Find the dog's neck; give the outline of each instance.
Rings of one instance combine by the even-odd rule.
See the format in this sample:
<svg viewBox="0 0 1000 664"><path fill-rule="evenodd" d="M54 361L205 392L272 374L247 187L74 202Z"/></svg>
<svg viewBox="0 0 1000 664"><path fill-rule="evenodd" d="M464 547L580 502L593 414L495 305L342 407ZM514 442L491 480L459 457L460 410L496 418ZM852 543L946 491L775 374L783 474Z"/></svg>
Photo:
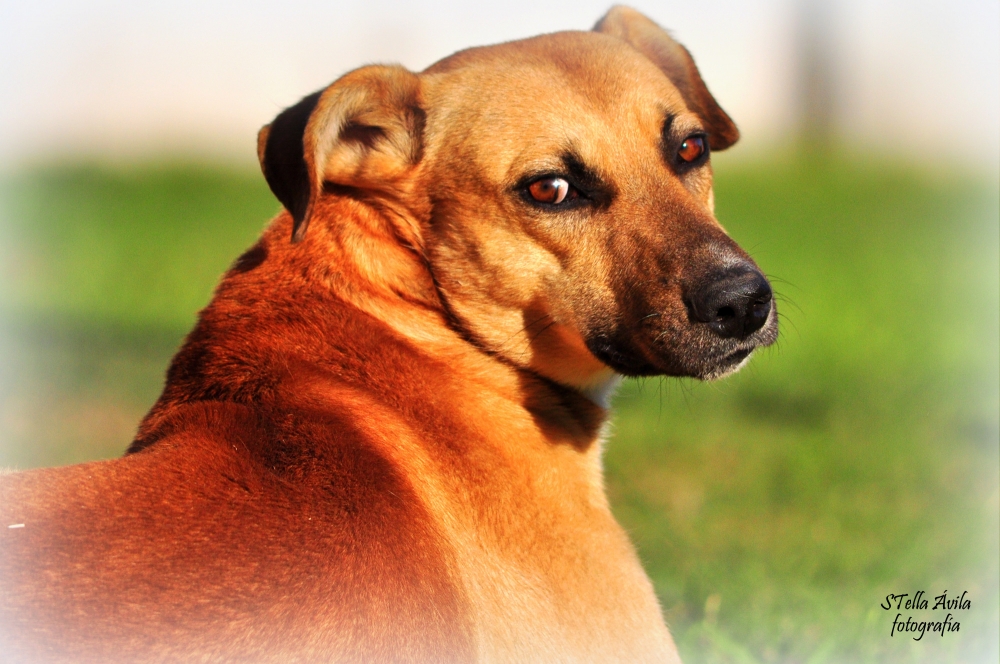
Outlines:
<svg viewBox="0 0 1000 664"><path fill-rule="evenodd" d="M172 407L185 401L207 399L255 403L268 398L290 364L320 367L325 375L365 374L360 365L383 363L390 354L388 345L404 348L407 356L446 359L454 376L524 407L548 437L584 450L597 440L617 378L611 371L589 389L567 387L476 346L451 319L419 247L402 237L386 214L347 198L328 202L321 223L314 224L303 243L290 244L291 218L281 214L257 244L233 265L171 366L164 393L141 427L133 452L152 443ZM247 327L257 325L282 342L276 347L296 349L297 358L270 352L271 339ZM368 336L365 356L356 343L345 356L339 338ZM244 372L233 371L235 365L246 367ZM249 348L242 340L253 340Z"/></svg>
<svg viewBox="0 0 1000 664"><path fill-rule="evenodd" d="M517 350L515 339L509 337L500 352L493 348L456 313L446 294L440 290L425 248L421 228L426 229L430 219L430 210L396 201L355 199L348 195L344 199L330 201L322 217L336 220L350 215L350 223L324 224L317 242L328 249L330 262L342 270L353 271L362 279L347 279L342 283L331 280L327 285L341 297L386 323L397 332L419 344L440 344L437 355L455 354L455 343L464 348L468 344L483 353L501 358L503 362L517 370L539 375L575 390L605 410L621 381L621 375L606 367L595 371L589 366L571 381L560 380L549 371L551 364L566 373L565 362L550 362L530 348ZM589 354L576 339L566 340L562 326L547 323L541 326L548 335L542 336L533 328L527 336L531 342L554 344L555 348L542 347L541 352L559 353L571 347L575 354ZM530 357L541 366L522 366L517 360ZM551 316L532 313L523 317L552 320ZM357 291L358 281L371 285L371 290ZM504 349L518 351L505 354ZM600 366L592 357L592 365Z"/></svg>

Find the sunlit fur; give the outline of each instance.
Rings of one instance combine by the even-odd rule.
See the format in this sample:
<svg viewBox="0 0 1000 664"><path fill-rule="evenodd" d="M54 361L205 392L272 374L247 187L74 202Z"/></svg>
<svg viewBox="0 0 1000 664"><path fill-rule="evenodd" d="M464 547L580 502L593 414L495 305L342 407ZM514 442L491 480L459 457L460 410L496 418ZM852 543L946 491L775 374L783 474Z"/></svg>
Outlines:
<svg viewBox="0 0 1000 664"><path fill-rule="evenodd" d="M632 10L615 8L592 33L564 33L457 53L418 75L396 66L362 67L287 110L260 133L259 152L266 179L286 208L227 273L169 368L164 392L141 424L128 456L114 461L4 475L0 484L0 523L25 526L0 530L0 652L4 661L461 662L678 662L650 580L609 508L600 467L610 396L624 373L714 377L738 369L735 358L775 339L774 311L765 326L744 339L722 339L689 316L685 295L720 267L747 258L712 216L711 168L706 160L681 170L671 160L676 142L699 131L717 151L735 142L739 132L707 91L687 53L662 30ZM526 199L523 184L545 174L571 177L587 196L562 209L541 207Z"/></svg>

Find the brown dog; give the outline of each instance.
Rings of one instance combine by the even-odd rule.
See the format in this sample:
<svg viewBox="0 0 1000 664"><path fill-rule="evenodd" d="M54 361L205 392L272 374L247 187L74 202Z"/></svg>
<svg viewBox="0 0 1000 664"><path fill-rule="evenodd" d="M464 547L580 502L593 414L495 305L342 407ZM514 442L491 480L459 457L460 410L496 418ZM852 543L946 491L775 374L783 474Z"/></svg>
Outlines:
<svg viewBox="0 0 1000 664"><path fill-rule="evenodd" d="M290 108L260 133L259 152L266 179L285 207L255 246L235 262L169 369L166 386L124 459L14 474L3 478L0 507L0 657L5 661L416 661L678 661L657 600L628 539L609 511L602 483L601 436L608 394L620 375L723 376L776 337L776 314L765 277L714 220L709 150L731 146L739 132L708 92L687 52L646 17L616 7L589 33L563 33L457 53L418 75L396 66L365 66Z"/></svg>

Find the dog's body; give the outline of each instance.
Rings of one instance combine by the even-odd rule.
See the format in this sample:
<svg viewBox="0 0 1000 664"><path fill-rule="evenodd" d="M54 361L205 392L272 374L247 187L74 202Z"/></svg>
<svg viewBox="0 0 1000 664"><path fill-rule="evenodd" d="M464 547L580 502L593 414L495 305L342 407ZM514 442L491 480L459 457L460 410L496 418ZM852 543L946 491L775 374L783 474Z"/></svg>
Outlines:
<svg viewBox="0 0 1000 664"><path fill-rule="evenodd" d="M777 335L767 282L713 219L707 144L720 150L736 140L736 129L706 91L689 56L657 27L631 10L617 8L591 33L564 33L456 54L417 76L398 67L363 67L288 110L261 133L260 156L267 180L287 209L230 270L171 366L164 393L143 422L129 455L120 460L20 473L1 478L0 503L0 531L0 649L5 661L678 661L651 585L604 497L600 454L607 393L621 374L723 375Z"/></svg>

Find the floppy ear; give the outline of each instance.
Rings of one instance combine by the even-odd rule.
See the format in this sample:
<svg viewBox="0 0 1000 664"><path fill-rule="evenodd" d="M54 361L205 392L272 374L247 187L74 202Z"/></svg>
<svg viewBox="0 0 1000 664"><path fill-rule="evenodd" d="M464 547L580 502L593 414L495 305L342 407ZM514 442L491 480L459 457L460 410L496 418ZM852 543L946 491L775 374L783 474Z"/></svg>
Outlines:
<svg viewBox="0 0 1000 664"><path fill-rule="evenodd" d="M731 146L739 139L739 132L732 120L720 107L706 87L688 51L663 29L638 11L622 6L615 6L595 25L594 31L614 36L624 40L656 64L679 90L690 110L697 114L707 126L710 147L715 150L722 150Z"/></svg>
<svg viewBox="0 0 1000 664"><path fill-rule="evenodd" d="M269 125L261 129L258 136L258 155L264 175L273 193L292 215L294 221L292 241L297 242L303 238L316 202L327 182L352 188L388 191L420 161L424 115L419 105L419 78L400 66L373 65L350 72L325 89L308 96L284 111Z"/></svg>

